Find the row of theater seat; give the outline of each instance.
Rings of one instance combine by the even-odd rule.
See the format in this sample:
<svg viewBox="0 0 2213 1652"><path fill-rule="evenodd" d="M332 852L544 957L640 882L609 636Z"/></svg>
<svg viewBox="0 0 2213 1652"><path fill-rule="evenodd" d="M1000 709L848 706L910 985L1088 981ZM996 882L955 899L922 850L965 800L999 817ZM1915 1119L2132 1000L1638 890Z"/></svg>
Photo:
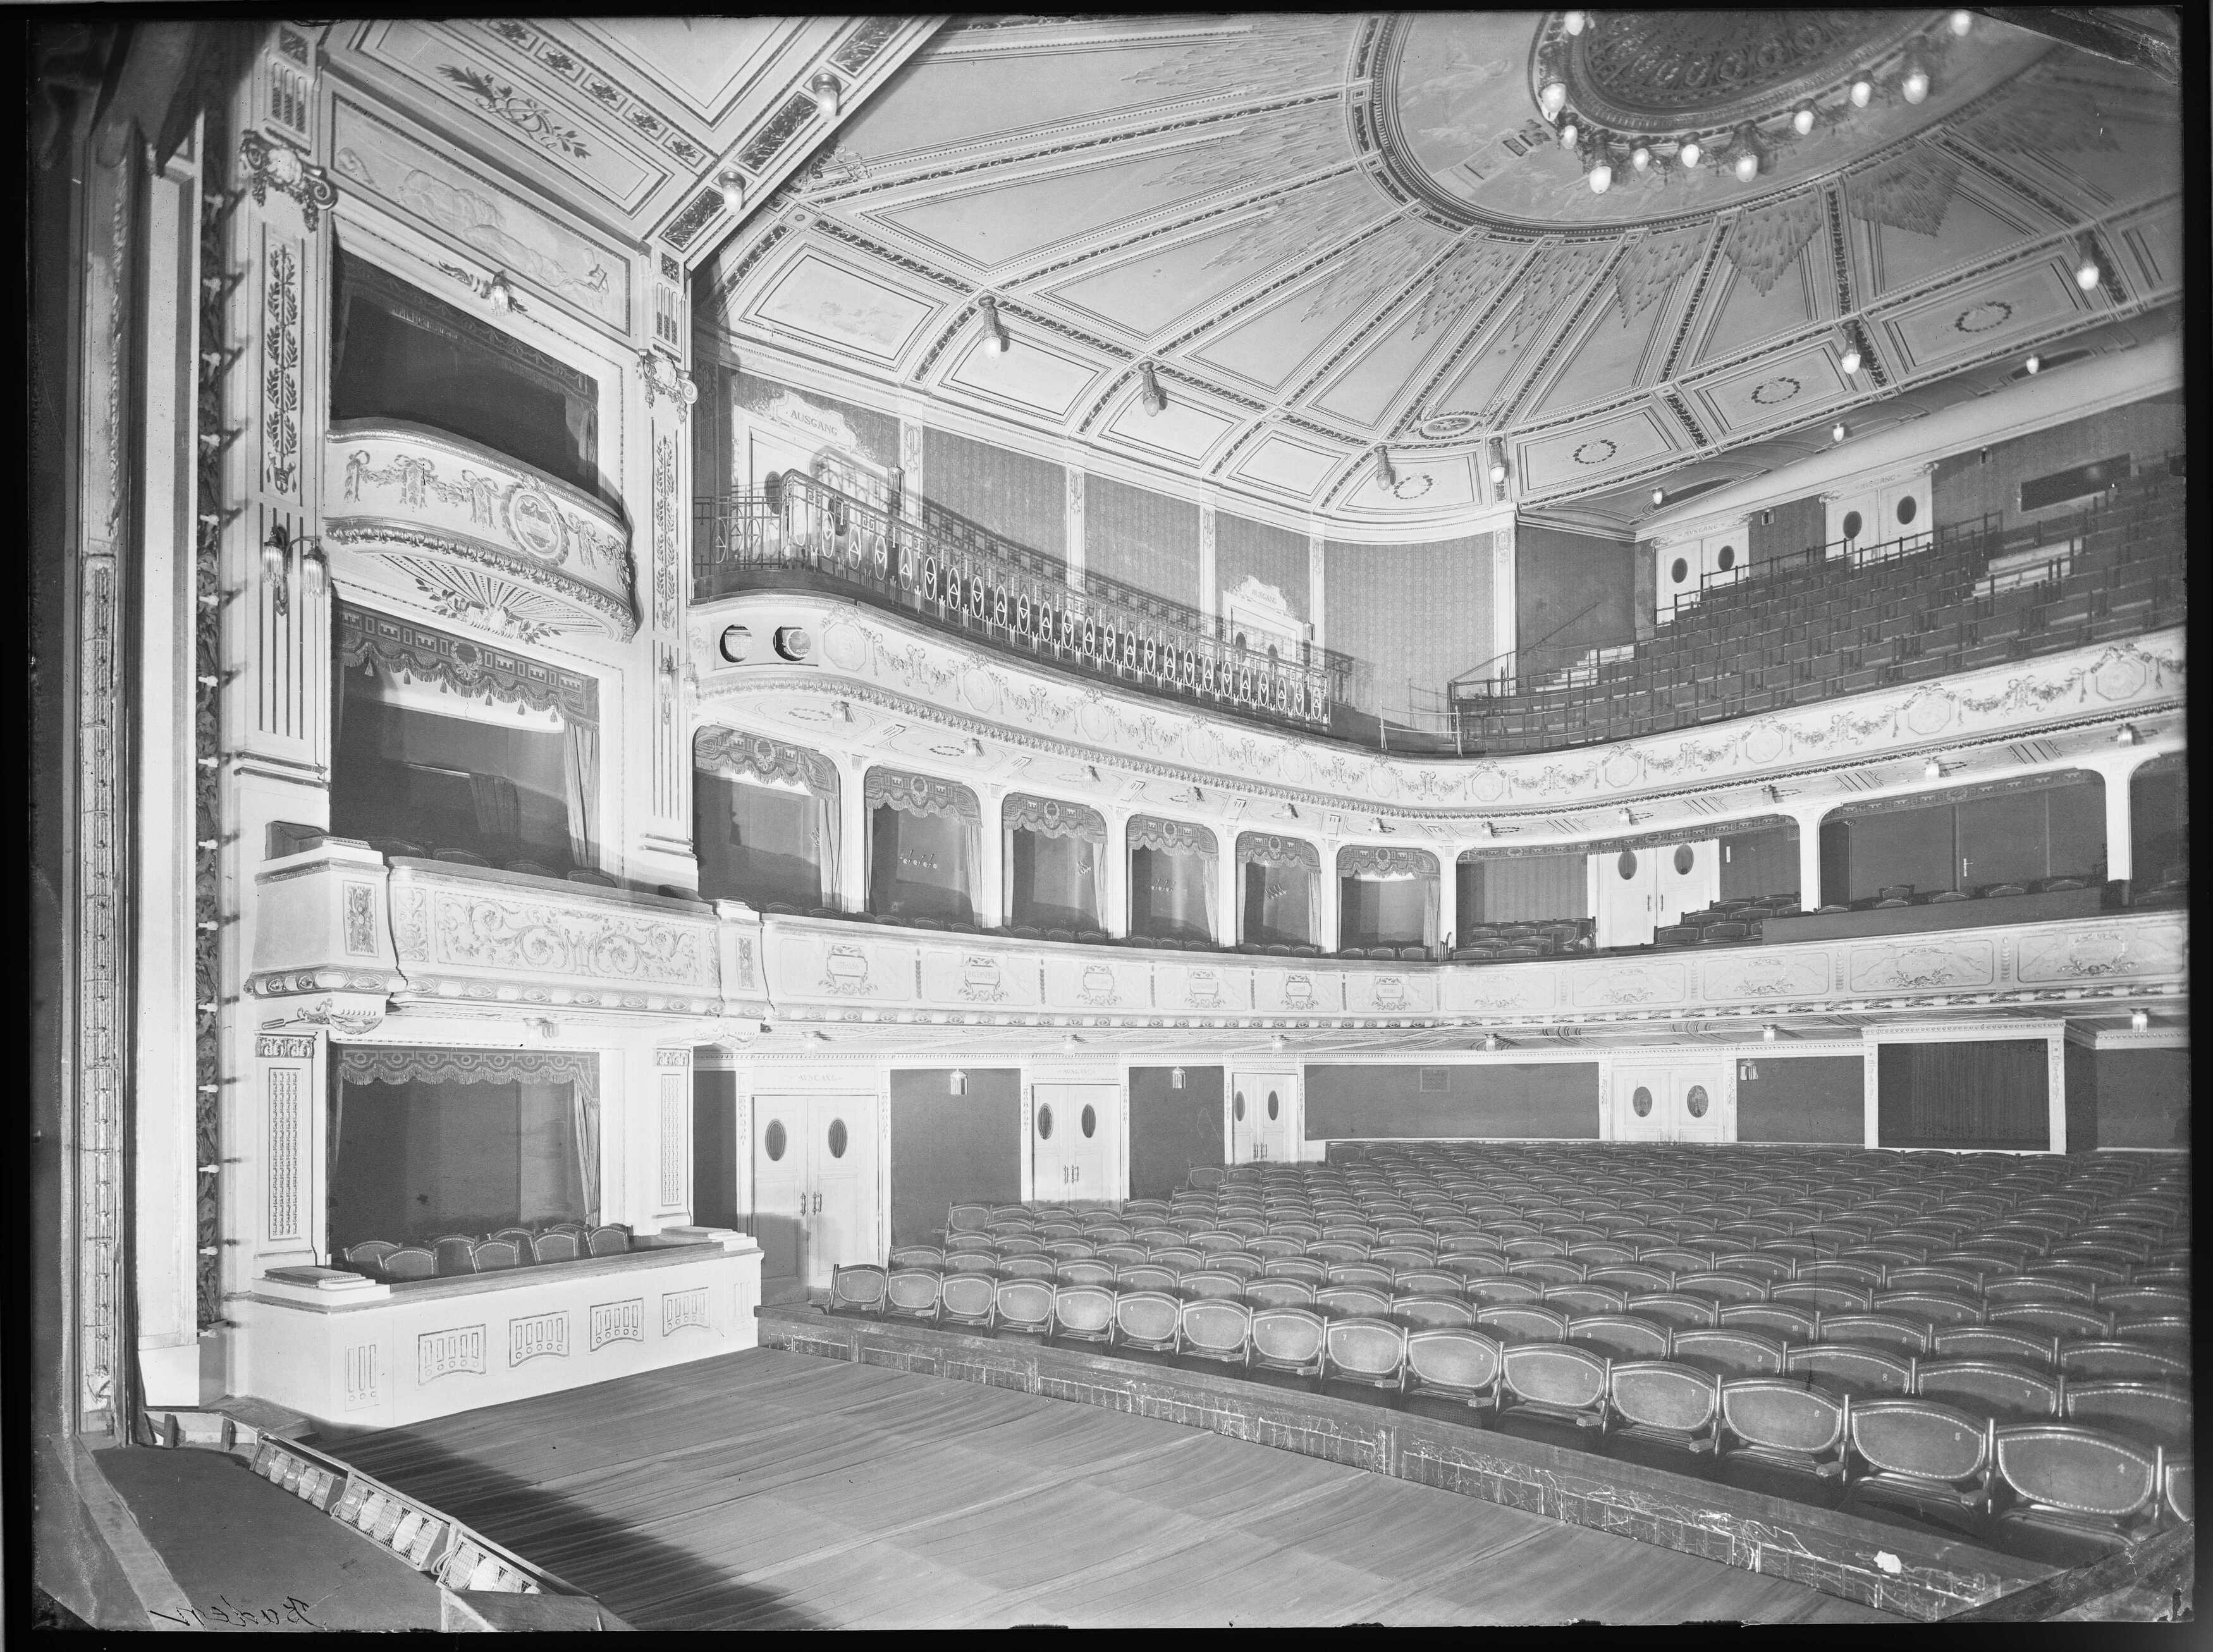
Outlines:
<svg viewBox="0 0 2213 1652"><path fill-rule="evenodd" d="M1582 674L1569 686L1461 700L1461 737L1485 752L1512 752L1622 738L1972 669L2181 622L2186 613L2182 479L2149 475L2125 485L2103 508L2062 526L1954 534L1933 548L1869 562L1855 556L1792 558L1786 570L1753 574L1709 589L1625 659ZM2051 552L2042 577L1998 586L1982 578L1993 558L2032 552L2039 541Z"/></svg>
<svg viewBox="0 0 2213 1652"><path fill-rule="evenodd" d="M537 1228L517 1227L501 1229L488 1236L444 1235L419 1245L373 1239L346 1247L342 1254L344 1266L382 1281L458 1276L625 1253L630 1248L631 1231L620 1224L590 1227L579 1223L557 1223Z"/></svg>
<svg viewBox="0 0 2213 1652"><path fill-rule="evenodd" d="M2128 1540L2163 1506L2178 1519L2191 1519L2190 1392L2183 1385L2026 1374L2003 1363L1966 1357L1925 1362L1854 1347L1785 1347L1771 1338L1719 1329L1680 1329L1600 1314L1571 1320L1517 1308L1484 1310L1475 1325L1443 1326L1356 1314L1330 1318L1310 1308L1075 1283L858 1266L836 1271L830 1310L1073 1345L1331 1391L1351 1385L1390 1405L1442 1401L1448 1418L1476 1425L1533 1416L1696 1453L1734 1449L1814 1479L1861 1469L1860 1495L1922 1512L1989 1514L2000 1486L2011 1499L2000 1518L2085 1538Z"/></svg>

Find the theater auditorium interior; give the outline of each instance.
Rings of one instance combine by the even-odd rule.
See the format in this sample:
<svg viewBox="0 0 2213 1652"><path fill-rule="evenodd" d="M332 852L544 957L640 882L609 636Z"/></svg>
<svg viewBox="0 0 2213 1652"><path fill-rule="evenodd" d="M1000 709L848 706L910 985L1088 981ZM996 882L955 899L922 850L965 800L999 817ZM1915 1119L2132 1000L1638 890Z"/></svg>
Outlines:
<svg viewBox="0 0 2213 1652"><path fill-rule="evenodd" d="M2207 180L2179 115L2206 88L2202 33L2178 8L286 21L55 14L27 21L32 1062L27 1170L33 1622L99 1627L593 1629L2166 1620L2193 1614L2185 283Z"/></svg>

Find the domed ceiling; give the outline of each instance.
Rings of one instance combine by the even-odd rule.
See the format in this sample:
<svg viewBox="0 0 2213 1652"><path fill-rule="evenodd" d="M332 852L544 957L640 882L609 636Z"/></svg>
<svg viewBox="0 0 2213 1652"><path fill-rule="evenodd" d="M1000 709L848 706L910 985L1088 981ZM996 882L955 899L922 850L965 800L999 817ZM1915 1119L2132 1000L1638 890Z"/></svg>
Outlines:
<svg viewBox="0 0 2213 1652"><path fill-rule="evenodd" d="M1053 442L1136 461L1367 538L1430 537L1500 505L1614 509L1625 523L1653 479L1755 474L1836 420L1899 417L2002 381L2027 351L2123 345L2170 322L2180 282L2179 99L2155 76L1979 15L1939 11L1316 15L973 21L942 30L706 262L694 288L702 322L909 393L919 391ZM990 353L978 299L990 296L1014 347ZM2076 282L2086 234L2104 275L2094 290ZM1143 391L1147 363L1168 400L1157 411Z"/></svg>

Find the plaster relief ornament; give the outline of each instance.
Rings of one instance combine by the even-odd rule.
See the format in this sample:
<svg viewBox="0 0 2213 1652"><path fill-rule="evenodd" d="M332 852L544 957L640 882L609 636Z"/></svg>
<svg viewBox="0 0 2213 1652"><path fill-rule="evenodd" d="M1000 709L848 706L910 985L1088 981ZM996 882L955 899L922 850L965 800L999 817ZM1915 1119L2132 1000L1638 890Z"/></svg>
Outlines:
<svg viewBox="0 0 2213 1652"><path fill-rule="evenodd" d="M272 143L250 131L241 138L238 153L241 186L247 191L257 205L265 204L271 188L293 199L299 207L303 224L310 232L317 228L320 211L335 205L339 194L325 170L308 163L302 151L285 143Z"/></svg>

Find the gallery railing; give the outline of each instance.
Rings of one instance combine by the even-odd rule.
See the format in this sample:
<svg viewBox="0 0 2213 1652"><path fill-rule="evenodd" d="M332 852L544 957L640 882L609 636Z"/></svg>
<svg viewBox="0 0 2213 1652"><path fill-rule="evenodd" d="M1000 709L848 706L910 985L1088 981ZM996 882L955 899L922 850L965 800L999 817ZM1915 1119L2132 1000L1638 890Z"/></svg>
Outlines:
<svg viewBox="0 0 2213 1652"><path fill-rule="evenodd" d="M906 517L849 497L803 473L787 473L771 491L700 498L695 505L694 598L701 601L761 586L770 576L794 574L1048 662L1119 681L1144 692L1188 699L1233 712L1325 731L1345 692L1351 661L1328 650L1306 649L1295 659L1241 646L1201 611L1088 576L1082 589L1070 585L1058 560L935 511Z"/></svg>

